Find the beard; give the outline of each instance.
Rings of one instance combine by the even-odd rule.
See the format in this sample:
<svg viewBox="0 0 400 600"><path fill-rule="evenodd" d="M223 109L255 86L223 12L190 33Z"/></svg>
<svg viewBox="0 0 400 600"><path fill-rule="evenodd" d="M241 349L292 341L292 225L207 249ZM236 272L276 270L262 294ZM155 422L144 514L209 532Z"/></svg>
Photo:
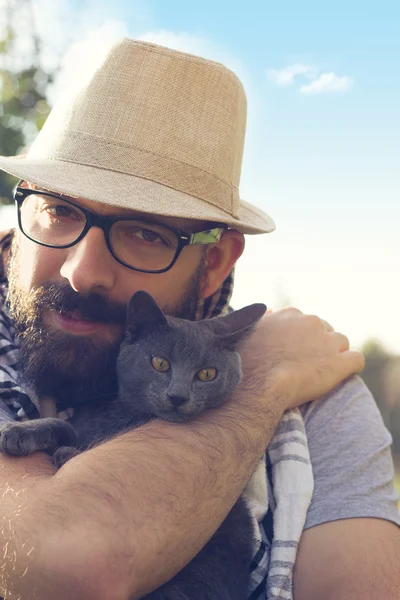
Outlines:
<svg viewBox="0 0 400 600"><path fill-rule="evenodd" d="M38 398L49 397L55 399L58 411L75 407L81 404L96 403L109 399L117 393L118 389L116 366L120 345L124 337L124 328L126 320L127 304L112 301L103 295L92 292L84 295L74 291L66 281L54 283L47 282L27 293L20 285L20 262L18 242L14 239L9 270L9 281L8 302L19 342L19 359L18 368L21 386L33 391ZM45 314L50 310L69 316L77 311L82 319L110 325L116 330L115 341L101 339L97 336L72 335L49 326L45 322ZM176 317L194 320L206 272L205 254L202 260L178 303L174 306L162 306L165 313Z"/></svg>

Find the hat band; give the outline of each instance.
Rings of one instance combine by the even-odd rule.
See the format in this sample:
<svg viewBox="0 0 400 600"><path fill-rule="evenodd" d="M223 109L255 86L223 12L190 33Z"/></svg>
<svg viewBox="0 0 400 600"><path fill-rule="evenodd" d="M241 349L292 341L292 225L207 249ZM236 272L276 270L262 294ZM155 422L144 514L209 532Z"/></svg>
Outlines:
<svg viewBox="0 0 400 600"><path fill-rule="evenodd" d="M53 143L43 139L43 144L34 143L27 157L35 159L44 159L65 161L122 173L150 180L203 200L226 212L235 218L239 218L239 195L238 188L225 182L213 174L188 164L138 148L109 140L105 140L86 133L64 132L54 136ZM46 146L46 152L43 151Z"/></svg>

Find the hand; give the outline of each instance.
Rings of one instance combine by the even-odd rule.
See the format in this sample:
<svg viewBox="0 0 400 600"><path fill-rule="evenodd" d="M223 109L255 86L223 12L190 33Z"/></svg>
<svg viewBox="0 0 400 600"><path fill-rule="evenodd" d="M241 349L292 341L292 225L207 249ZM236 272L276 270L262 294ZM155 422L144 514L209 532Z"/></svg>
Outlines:
<svg viewBox="0 0 400 600"><path fill-rule="evenodd" d="M304 314L296 308L286 308L274 313L268 312L260 322L253 333L244 343L240 351L243 371L243 385L251 388L255 385L260 388L274 385L284 404L284 410L297 407L309 401L317 399L327 393L351 375L361 371L365 367L364 357L359 351L349 351L349 340L342 334L334 331L330 324L316 316Z"/></svg>

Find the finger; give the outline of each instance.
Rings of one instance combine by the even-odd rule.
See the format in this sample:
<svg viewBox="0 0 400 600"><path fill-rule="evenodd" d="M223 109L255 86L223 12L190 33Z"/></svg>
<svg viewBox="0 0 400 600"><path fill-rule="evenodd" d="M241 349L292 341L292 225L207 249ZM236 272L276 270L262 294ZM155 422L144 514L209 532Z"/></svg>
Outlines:
<svg viewBox="0 0 400 600"><path fill-rule="evenodd" d="M294 307L288 306L289 307L285 307L279 311L278 311L283 317L292 318L295 314L296 316L300 315L304 315L303 314L301 310Z"/></svg>
<svg viewBox="0 0 400 600"><path fill-rule="evenodd" d="M344 351L341 355L346 366L346 373L349 375L361 372L365 367L365 359L362 353L358 351L352 350L347 350L349 351Z"/></svg>
<svg viewBox="0 0 400 600"><path fill-rule="evenodd" d="M330 332L334 332L334 329L330 323L322 319L321 319L324 324L327 331Z"/></svg>
<svg viewBox="0 0 400 600"><path fill-rule="evenodd" d="M344 352L349 350L350 344L349 340L345 335L338 332L333 331L329 332L331 333L337 342L339 346L339 350L340 352Z"/></svg>

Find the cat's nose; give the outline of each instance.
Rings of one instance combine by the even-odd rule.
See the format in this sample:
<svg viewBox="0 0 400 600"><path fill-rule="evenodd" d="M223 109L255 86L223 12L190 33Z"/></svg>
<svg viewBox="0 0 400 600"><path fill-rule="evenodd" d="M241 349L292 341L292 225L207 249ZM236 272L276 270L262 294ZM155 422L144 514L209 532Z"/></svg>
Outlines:
<svg viewBox="0 0 400 600"><path fill-rule="evenodd" d="M182 405L188 402L189 398L182 396L177 395L173 395L167 394L169 399L173 406L177 407Z"/></svg>

